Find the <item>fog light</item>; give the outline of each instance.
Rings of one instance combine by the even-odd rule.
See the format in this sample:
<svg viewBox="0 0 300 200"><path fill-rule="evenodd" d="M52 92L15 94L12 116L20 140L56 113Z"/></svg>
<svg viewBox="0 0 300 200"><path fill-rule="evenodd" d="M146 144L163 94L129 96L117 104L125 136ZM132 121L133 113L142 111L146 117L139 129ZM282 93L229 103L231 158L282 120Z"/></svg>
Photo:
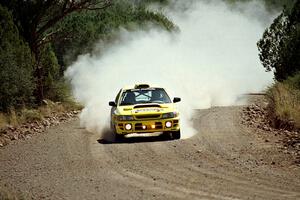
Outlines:
<svg viewBox="0 0 300 200"><path fill-rule="evenodd" d="M126 124L125 127L126 130L131 130L132 126L131 124Z"/></svg>
<svg viewBox="0 0 300 200"><path fill-rule="evenodd" d="M155 129L155 125L151 125L151 128L154 129Z"/></svg>
<svg viewBox="0 0 300 200"><path fill-rule="evenodd" d="M173 124L169 121L168 120L165 124L167 128L170 128L172 125Z"/></svg>
<svg viewBox="0 0 300 200"><path fill-rule="evenodd" d="M145 131L146 127L144 124L142 127Z"/></svg>

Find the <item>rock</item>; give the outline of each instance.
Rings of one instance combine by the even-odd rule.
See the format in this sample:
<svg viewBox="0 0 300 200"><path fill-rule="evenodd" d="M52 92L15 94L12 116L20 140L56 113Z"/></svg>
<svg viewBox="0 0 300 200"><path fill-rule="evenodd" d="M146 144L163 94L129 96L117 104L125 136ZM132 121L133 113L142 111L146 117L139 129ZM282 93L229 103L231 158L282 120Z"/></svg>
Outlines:
<svg viewBox="0 0 300 200"><path fill-rule="evenodd" d="M58 113L53 113L48 116L45 116L43 120L39 121L35 121L22 124L17 127L11 126L13 125L8 125L4 128L0 130L0 147L3 146L7 145L11 140L26 139L28 139L32 137L30 135L37 133L42 133L46 129L51 126L57 125L61 122L69 121L69 120L75 118L73 117L77 117L77 114L81 112L77 110L74 111L71 111L63 113L57 114ZM47 105L50 104L54 104L52 101L48 100L43 100L43 104Z"/></svg>
<svg viewBox="0 0 300 200"><path fill-rule="evenodd" d="M300 149L300 142L298 142L294 144L294 147L298 149Z"/></svg>
<svg viewBox="0 0 300 200"><path fill-rule="evenodd" d="M14 134L12 138L12 140L18 140L18 138L19 138L17 134Z"/></svg>
<svg viewBox="0 0 300 200"><path fill-rule="evenodd" d="M49 104L47 100L43 99L45 100L42 100L42 104L44 105L48 105Z"/></svg>
<svg viewBox="0 0 300 200"><path fill-rule="evenodd" d="M263 125L263 130L268 131L271 129L269 127L265 125L264 127Z"/></svg>
<svg viewBox="0 0 300 200"><path fill-rule="evenodd" d="M272 160L271 165L275 165L275 162L273 161Z"/></svg>

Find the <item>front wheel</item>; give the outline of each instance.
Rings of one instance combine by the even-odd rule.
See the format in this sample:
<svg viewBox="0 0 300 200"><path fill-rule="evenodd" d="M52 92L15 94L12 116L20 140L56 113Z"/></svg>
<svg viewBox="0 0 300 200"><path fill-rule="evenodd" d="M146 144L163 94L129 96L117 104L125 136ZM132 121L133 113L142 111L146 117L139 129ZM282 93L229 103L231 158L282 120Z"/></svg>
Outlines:
<svg viewBox="0 0 300 200"><path fill-rule="evenodd" d="M115 138L113 138L115 142L120 141L123 139L124 139L124 135L118 134L117 134L115 129L111 130L113 131L113 137Z"/></svg>
<svg viewBox="0 0 300 200"><path fill-rule="evenodd" d="M181 138L181 134L179 129L178 131L172 132L172 138L175 139L180 139Z"/></svg>
<svg viewBox="0 0 300 200"><path fill-rule="evenodd" d="M125 136L115 133L115 141L121 141L125 138L123 137Z"/></svg>

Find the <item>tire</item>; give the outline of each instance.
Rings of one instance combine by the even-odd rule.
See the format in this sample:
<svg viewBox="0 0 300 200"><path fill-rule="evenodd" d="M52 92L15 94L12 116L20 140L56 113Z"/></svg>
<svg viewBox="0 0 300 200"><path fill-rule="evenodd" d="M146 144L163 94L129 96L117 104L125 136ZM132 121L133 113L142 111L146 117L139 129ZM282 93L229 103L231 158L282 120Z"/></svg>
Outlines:
<svg viewBox="0 0 300 200"><path fill-rule="evenodd" d="M172 138L175 139L180 139L181 138L181 134L179 129L178 131L172 132Z"/></svg>
<svg viewBox="0 0 300 200"><path fill-rule="evenodd" d="M115 133L115 141L121 141L125 138L123 137L125 136Z"/></svg>
<svg viewBox="0 0 300 200"><path fill-rule="evenodd" d="M114 139L115 142L120 141L124 139L124 135L117 134L115 129L111 130L113 131L113 135Z"/></svg>

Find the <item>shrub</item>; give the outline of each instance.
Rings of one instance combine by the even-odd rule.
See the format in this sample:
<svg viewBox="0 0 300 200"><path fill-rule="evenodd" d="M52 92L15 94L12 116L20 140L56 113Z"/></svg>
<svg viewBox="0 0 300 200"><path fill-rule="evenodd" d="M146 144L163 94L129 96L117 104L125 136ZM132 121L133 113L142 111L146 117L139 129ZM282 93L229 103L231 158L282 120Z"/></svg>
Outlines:
<svg viewBox="0 0 300 200"><path fill-rule="evenodd" d="M42 115L38 110L34 109L22 109L20 114L20 118L21 118L23 122L27 122L38 121L42 120L43 116Z"/></svg>
<svg viewBox="0 0 300 200"><path fill-rule="evenodd" d="M294 75L300 71L300 10L300 1L298 0L290 10L285 10L276 18L268 29L264 32L263 37L258 43L258 48L260 52L259 56L261 61L263 65L267 71L273 71L277 81L283 81L289 77Z"/></svg>
<svg viewBox="0 0 300 200"><path fill-rule="evenodd" d="M32 94L34 87L32 72L32 60L30 50L28 46L19 35L16 27L13 22L11 13L5 8L0 5L0 59L0 68L1 66L0 75L0 111L8 111L10 107L19 107L32 101Z"/></svg>
<svg viewBox="0 0 300 200"><path fill-rule="evenodd" d="M295 89L296 89L300 90L300 72L298 73L294 76L293 77L289 77L288 79L283 82L289 85L289 86Z"/></svg>
<svg viewBox="0 0 300 200"><path fill-rule="evenodd" d="M300 129L300 90L290 84L297 78L293 77L282 83L277 83L272 86L267 92L267 96L269 100L269 116L272 122L273 126L277 128L296 129Z"/></svg>

